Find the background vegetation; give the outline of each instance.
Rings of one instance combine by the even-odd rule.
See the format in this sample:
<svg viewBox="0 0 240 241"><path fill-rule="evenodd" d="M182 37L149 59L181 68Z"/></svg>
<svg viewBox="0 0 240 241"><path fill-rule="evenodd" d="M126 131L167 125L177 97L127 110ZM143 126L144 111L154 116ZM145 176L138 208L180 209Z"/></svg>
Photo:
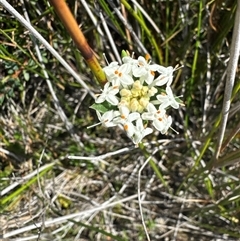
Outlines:
<svg viewBox="0 0 240 241"><path fill-rule="evenodd" d="M85 1L67 0L68 4L100 62L101 66L106 66L104 53L109 62L119 59L113 45L119 54L122 49L134 52L136 56L145 55L148 50L153 62L168 66L184 65L176 72L173 88L177 95L182 96L185 106L172 114L174 121L173 128L179 132L170 131L166 137L156 132L145 139L142 148L135 147L120 128L106 129L100 126L89 129L86 127L98 122L95 112L88 107L94 103L91 93L99 93L100 87L48 1L24 0L18 1L10 0L9 3L21 14L29 17L30 22L43 37L50 43L85 83L89 89L82 85L38 40L34 39L26 28L0 4L0 155L0 239L9 240L147 240L142 223L143 217L151 240L240 240L240 220L239 149L240 141L238 132L240 118L239 75L236 79L224 142L228 144L221 154L218 160L214 159L219 132L219 118L223 104L223 97L237 2L232 0L198 1L143 0L139 1ZM154 171L146 161L149 156L156 165L159 172ZM80 156L80 159L68 159L69 155ZM138 191L141 191L141 203L138 199ZM108 26L109 34L104 27L104 22ZM36 54L39 49L41 58ZM141 214L139 204L143 207Z"/></svg>

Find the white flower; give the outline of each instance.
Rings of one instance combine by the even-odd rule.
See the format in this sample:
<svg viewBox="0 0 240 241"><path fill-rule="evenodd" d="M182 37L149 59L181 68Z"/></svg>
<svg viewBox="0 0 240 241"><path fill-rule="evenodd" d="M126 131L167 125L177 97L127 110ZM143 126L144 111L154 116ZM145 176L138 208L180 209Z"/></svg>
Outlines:
<svg viewBox="0 0 240 241"><path fill-rule="evenodd" d="M160 107L164 109L168 107L168 106L172 106L174 109L178 109L179 108L179 104L176 100L176 99L173 94L171 89L168 85L166 88L166 94L161 94L156 96L158 100L161 104Z"/></svg>
<svg viewBox="0 0 240 241"><path fill-rule="evenodd" d="M138 64L137 66L133 66L133 75L136 77L140 77L140 80L143 84L144 80L147 84L151 84L154 78L154 72L158 70L161 66L156 64L154 64L150 65L150 62L145 59L144 57L140 56L138 59Z"/></svg>
<svg viewBox="0 0 240 241"><path fill-rule="evenodd" d="M124 86L132 85L134 81L131 75L131 65L127 64L125 64L121 65L116 71L115 69L115 78L120 81L120 83Z"/></svg>
<svg viewBox="0 0 240 241"><path fill-rule="evenodd" d="M115 73L114 75L115 71L119 68L119 66L118 62L112 62L107 66L103 68L103 69L106 75L108 81L111 82L113 79L115 75Z"/></svg>
<svg viewBox="0 0 240 241"><path fill-rule="evenodd" d="M132 137L134 133L134 126L132 122L139 118L140 118L140 114L136 112L130 113L130 110L125 106L119 106L119 108L120 116L116 118L114 122L120 124L122 124L129 137Z"/></svg>
<svg viewBox="0 0 240 241"><path fill-rule="evenodd" d="M143 113L142 115L142 119L145 120L152 120L153 122L153 126L163 134L165 134L171 125L172 124L172 120L171 116L167 116L166 114L166 110L161 108L157 109L156 108L152 103L149 103L147 107L148 112Z"/></svg>
<svg viewBox="0 0 240 241"><path fill-rule="evenodd" d="M102 115L99 111L96 111L98 118L102 124L106 127L112 127L117 125L113 120L115 117L120 115L119 111L115 111L111 110L106 112Z"/></svg>
<svg viewBox="0 0 240 241"><path fill-rule="evenodd" d="M120 115L119 111L114 111L112 110L105 112L102 116L100 112L96 110L97 115L99 120L100 120L100 122L86 128L91 128L96 126L100 124L101 124L106 127L112 127L117 125L114 121L113 123L114 118Z"/></svg>
<svg viewBox="0 0 240 241"><path fill-rule="evenodd" d="M115 62L111 63L103 69L106 75L108 81L104 86L102 92L96 96L96 104L92 106L96 110L98 118L101 121L93 126L101 124L107 127L113 127L117 125L122 125L127 134L135 144L140 143L145 136L153 132L153 128L148 127L148 124L150 124L163 134L166 134L172 123L172 117L166 114L166 108L171 107L178 110L180 104L174 96L170 86L173 80L173 72L177 69L170 66L166 67L156 64L152 64L147 55L145 58L141 56L134 60L133 57L127 56L122 58L122 64ZM102 104L101 103L105 104L108 101L107 110L104 114L98 111ZM161 93L161 89L157 87L166 85L166 90ZM156 71L158 75L154 80Z"/></svg>
<svg viewBox="0 0 240 241"><path fill-rule="evenodd" d="M132 139L134 143L134 144L138 144L145 136L153 132L153 130L151 128L147 127L146 128L143 126L143 122L141 118L138 118L136 122L136 126L133 128L135 129L134 134L132 138Z"/></svg>
<svg viewBox="0 0 240 241"><path fill-rule="evenodd" d="M163 127L161 131L160 129L161 134L163 134L163 135L167 133L168 130L172 124L172 117L170 116L165 116L165 117L162 122L163 122Z"/></svg>
<svg viewBox="0 0 240 241"><path fill-rule="evenodd" d="M107 101L114 106L118 105L119 101L116 95L119 91L119 84L117 80L115 80L112 82L113 86L110 86L110 82L108 82L104 85L104 89L103 89L101 94L99 95L98 96L95 101L97 103L101 103L105 101L105 100Z"/></svg>
<svg viewBox="0 0 240 241"><path fill-rule="evenodd" d="M168 85L166 86L170 86L172 82L173 78L173 73L175 69L171 66L167 67L159 66L158 70L156 70L160 73L159 77L158 77L153 81L152 86L162 86L166 84Z"/></svg>

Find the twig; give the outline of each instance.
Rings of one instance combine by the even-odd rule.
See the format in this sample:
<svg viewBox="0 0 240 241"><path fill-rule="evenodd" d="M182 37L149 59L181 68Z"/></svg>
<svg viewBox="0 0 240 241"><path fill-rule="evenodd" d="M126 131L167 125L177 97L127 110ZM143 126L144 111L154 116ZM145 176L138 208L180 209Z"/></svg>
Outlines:
<svg viewBox="0 0 240 241"><path fill-rule="evenodd" d="M118 62L120 63L122 62L115 43L113 39L107 24L106 23L106 22L103 16L102 12L101 11L99 15L104 29L107 36L112 49Z"/></svg>

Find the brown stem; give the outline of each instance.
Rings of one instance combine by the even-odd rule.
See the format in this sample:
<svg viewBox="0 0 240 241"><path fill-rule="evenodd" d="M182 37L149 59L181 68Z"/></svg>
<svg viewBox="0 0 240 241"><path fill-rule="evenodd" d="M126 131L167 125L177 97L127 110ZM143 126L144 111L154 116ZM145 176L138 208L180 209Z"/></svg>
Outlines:
<svg viewBox="0 0 240 241"><path fill-rule="evenodd" d="M102 69L99 63L87 41L76 21L69 8L64 0L49 0L51 4L54 8L62 22L72 38L76 45L79 50L94 74L101 85L103 85L107 82L105 74Z"/></svg>

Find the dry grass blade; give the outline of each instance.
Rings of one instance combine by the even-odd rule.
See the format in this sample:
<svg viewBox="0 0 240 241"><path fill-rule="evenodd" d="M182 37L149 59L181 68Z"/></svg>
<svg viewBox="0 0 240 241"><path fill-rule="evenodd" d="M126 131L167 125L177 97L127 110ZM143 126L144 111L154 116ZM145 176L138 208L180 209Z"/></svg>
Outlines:
<svg viewBox="0 0 240 241"><path fill-rule="evenodd" d="M233 34L230 52L230 57L227 70L226 82L224 96L223 103L222 116L221 127L220 125L219 135L215 157L216 161L218 159L222 145L222 143L224 136L226 128L229 113L231 102L232 92L234 85L236 73L237 66L239 58L240 44L240 1L238 0L234 26L233 30Z"/></svg>

